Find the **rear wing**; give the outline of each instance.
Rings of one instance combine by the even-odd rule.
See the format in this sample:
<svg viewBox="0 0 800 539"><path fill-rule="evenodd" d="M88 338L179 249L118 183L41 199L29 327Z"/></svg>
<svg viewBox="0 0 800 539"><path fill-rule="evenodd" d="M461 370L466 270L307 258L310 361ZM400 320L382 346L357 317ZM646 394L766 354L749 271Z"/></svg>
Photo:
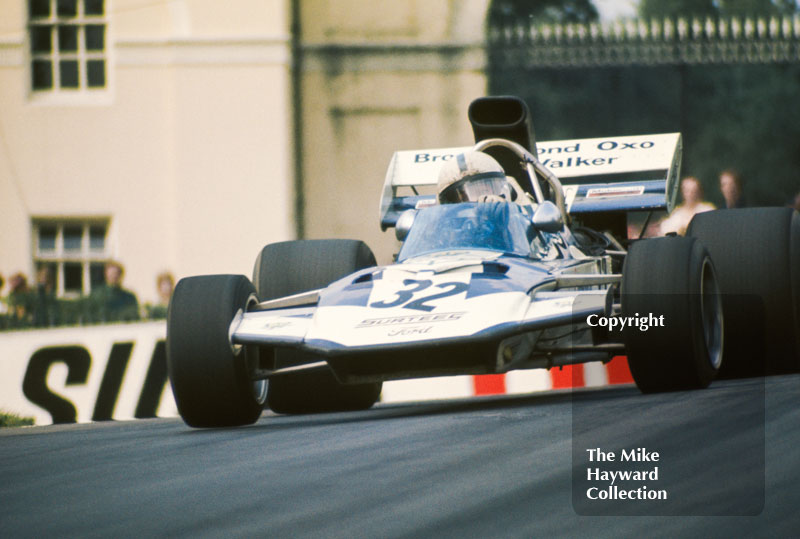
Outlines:
<svg viewBox="0 0 800 539"><path fill-rule="evenodd" d="M574 215L604 212L628 212L666 209L671 212L675 204L679 181L682 151L681 133L663 134L537 142L538 159L562 181L568 213ZM435 189L440 168L443 163L472 147L468 146L442 149L398 151L392 157L386 177L380 206L381 226L383 230L393 226L402 212L436 203Z"/></svg>

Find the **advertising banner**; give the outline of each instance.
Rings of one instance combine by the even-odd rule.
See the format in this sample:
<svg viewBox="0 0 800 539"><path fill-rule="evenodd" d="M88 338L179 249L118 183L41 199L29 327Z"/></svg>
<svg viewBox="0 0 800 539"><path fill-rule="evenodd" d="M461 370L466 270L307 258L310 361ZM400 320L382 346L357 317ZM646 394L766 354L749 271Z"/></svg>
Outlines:
<svg viewBox="0 0 800 539"><path fill-rule="evenodd" d="M26 417L33 417L36 424L64 423L171 416L177 416L177 411L167 379L165 343L166 327L164 321L128 324L3 332L0 336L0 409Z"/></svg>

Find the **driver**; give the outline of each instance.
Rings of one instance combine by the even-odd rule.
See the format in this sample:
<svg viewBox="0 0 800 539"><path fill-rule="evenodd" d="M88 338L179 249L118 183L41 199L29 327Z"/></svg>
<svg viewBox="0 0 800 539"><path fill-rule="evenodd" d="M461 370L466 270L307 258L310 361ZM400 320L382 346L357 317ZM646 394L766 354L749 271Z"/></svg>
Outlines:
<svg viewBox="0 0 800 539"><path fill-rule="evenodd" d="M511 194L512 190L503 169L495 159L485 153L476 151L468 151L457 155L445 163L441 168L438 180L438 200L440 204L467 202L512 202Z"/></svg>

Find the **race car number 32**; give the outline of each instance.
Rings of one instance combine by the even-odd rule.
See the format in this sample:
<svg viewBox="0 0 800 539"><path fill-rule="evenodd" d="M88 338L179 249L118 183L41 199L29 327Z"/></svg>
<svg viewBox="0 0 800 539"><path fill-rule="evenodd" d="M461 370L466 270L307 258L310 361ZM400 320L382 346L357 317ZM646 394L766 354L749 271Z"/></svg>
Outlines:
<svg viewBox="0 0 800 539"><path fill-rule="evenodd" d="M368 307L379 308L387 308L400 307L428 312L433 310L436 306L427 304L435 300L456 295L467 291L469 287L468 283L458 282L449 282L436 284L434 288L442 289L445 291L414 298L419 293L431 287L434 283L429 280L420 280L406 279L402 283L409 288L401 290L395 292L396 297L388 301L379 301L371 303Z"/></svg>

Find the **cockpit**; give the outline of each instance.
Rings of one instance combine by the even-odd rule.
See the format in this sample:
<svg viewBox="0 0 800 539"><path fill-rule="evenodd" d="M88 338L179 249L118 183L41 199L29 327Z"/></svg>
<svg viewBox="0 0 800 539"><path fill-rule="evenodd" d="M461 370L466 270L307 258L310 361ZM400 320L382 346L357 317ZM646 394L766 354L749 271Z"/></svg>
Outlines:
<svg viewBox="0 0 800 539"><path fill-rule="evenodd" d="M412 226L398 255L398 261L442 250L488 250L521 257L531 257L531 243L537 234L530 219L517 204L508 202L472 203L434 205L418 210Z"/></svg>

